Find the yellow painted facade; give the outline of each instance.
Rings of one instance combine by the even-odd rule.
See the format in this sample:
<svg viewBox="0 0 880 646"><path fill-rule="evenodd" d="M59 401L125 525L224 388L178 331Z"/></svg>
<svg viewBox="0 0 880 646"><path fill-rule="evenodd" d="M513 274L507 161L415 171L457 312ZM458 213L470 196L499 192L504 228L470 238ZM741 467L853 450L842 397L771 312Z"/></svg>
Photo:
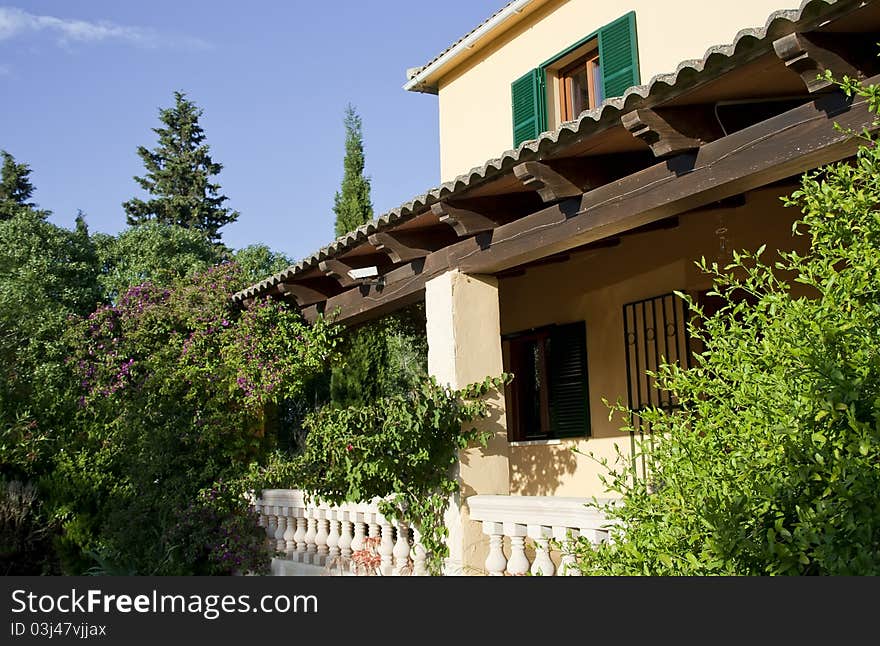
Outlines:
<svg viewBox="0 0 880 646"><path fill-rule="evenodd" d="M732 42L737 31L744 27L764 25L768 15L780 7L779 0L739 0L735 2L707 2L703 0L610 0L604 3L585 0L546 0L534 2L491 35L455 59L454 63L440 68L432 80L438 88L441 171L441 181L448 181L512 148L511 82L603 26L631 11L636 15L641 81L646 82L654 75L672 72L682 60L701 58L710 46ZM551 88L548 100L548 129L554 129L559 123L557 104Z"/></svg>

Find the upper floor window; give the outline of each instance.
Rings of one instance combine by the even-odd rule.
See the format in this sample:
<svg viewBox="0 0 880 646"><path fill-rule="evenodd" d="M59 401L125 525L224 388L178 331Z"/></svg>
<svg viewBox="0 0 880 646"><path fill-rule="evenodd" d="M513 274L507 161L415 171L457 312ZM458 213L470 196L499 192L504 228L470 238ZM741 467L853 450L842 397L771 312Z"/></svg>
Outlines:
<svg viewBox="0 0 880 646"><path fill-rule="evenodd" d="M512 83L513 146L517 146L524 141L535 138L542 132L565 121L576 119L581 112L596 107L607 97L621 96L627 88L640 83L635 14L630 12L562 51Z"/></svg>
<svg viewBox="0 0 880 646"><path fill-rule="evenodd" d="M600 61L597 50L581 58L560 70L558 76L559 112L561 122L575 119L581 112L595 107L603 101L603 88Z"/></svg>

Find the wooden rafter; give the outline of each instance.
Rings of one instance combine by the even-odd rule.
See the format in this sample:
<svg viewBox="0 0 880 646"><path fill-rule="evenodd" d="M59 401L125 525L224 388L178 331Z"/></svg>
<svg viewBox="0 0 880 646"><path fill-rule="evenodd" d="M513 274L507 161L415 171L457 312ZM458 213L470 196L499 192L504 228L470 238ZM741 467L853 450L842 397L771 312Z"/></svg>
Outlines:
<svg viewBox="0 0 880 646"><path fill-rule="evenodd" d="M439 219L441 223L449 224L460 238L491 230L497 226L496 222L485 216L474 211L455 207L443 202L438 202L432 205L431 210Z"/></svg>
<svg viewBox="0 0 880 646"><path fill-rule="evenodd" d="M560 172L549 165L538 161L528 161L519 164L513 168L514 174L526 187L536 191L545 203L553 202L577 196L583 193L582 188Z"/></svg>
<svg viewBox="0 0 880 646"><path fill-rule="evenodd" d="M864 78L862 71L841 55L822 46L815 37L800 33L792 33L780 38L773 42L774 49L778 57L783 60L786 66L799 74L809 92L813 93L833 87L834 82L824 77L829 70L838 79L845 75L851 78Z"/></svg>
<svg viewBox="0 0 880 646"><path fill-rule="evenodd" d="M295 298L298 306L303 307L327 300L330 295L316 289L301 284L293 283L286 283L282 282L277 285L278 292L284 295L289 295Z"/></svg>
<svg viewBox="0 0 880 646"><path fill-rule="evenodd" d="M647 143L656 157L664 157L698 149L702 143L701 138L684 133L657 110L649 109L637 109L621 116L621 123L633 136Z"/></svg>
<svg viewBox="0 0 880 646"><path fill-rule="evenodd" d="M386 274L387 287L381 291L371 286L363 296L354 289L328 299L327 310L340 309L340 321L358 322L419 299L427 281L453 268L469 273L493 273L603 239L743 193L853 155L860 142L846 132L874 128L874 119L863 99L852 101L840 93L830 94L704 145L696 152L661 163L494 229L490 246L482 247L476 238L468 238L425 257L419 273L405 265ZM864 81L869 84L880 82L880 75Z"/></svg>
<svg viewBox="0 0 880 646"><path fill-rule="evenodd" d="M327 276L336 280L342 288L346 289L356 285L363 284L362 280L351 278L348 272L353 268L338 259L329 259L319 262L318 268Z"/></svg>
<svg viewBox="0 0 880 646"><path fill-rule="evenodd" d="M387 254L396 264L427 256L436 248L423 236L408 232L392 232L384 231L375 233L369 236L369 241L377 250Z"/></svg>

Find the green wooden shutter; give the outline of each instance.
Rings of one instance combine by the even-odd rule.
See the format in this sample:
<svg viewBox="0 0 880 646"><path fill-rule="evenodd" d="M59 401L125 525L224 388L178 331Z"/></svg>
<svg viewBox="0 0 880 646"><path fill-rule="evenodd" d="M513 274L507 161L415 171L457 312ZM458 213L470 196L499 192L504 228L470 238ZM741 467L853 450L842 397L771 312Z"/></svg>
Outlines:
<svg viewBox="0 0 880 646"><path fill-rule="evenodd" d="M602 71L604 98L608 98L621 96L627 89L640 83L635 13L631 12L600 29L598 35L599 57Z"/></svg>
<svg viewBox="0 0 880 646"><path fill-rule="evenodd" d="M543 74L540 69L535 68L522 77L513 82L511 86L512 100L513 130L513 147L515 148L524 141L536 138L544 129L544 102L545 104Z"/></svg>
<svg viewBox="0 0 880 646"><path fill-rule="evenodd" d="M586 336L585 322L580 322L556 327L551 331L548 352L549 394L550 420L551 432L554 437L569 437L590 435L587 369Z"/></svg>

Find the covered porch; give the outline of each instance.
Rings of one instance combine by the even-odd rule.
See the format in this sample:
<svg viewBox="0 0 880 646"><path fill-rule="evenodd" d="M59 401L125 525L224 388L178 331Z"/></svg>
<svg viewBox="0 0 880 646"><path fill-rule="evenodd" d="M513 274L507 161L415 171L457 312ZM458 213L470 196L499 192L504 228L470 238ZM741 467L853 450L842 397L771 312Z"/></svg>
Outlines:
<svg viewBox="0 0 880 646"><path fill-rule="evenodd" d="M853 156L859 142L850 134L876 125L864 102L846 97L833 83L816 78L827 72L879 82L877 57L866 46L880 25L880 6L843 2L776 14L763 29L740 34L735 43L711 49L701 61L684 62L674 74L660 76L495 159L349 233L299 263L236 295L240 302L268 295L293 301L310 320L326 313L351 326L424 300L427 319L428 370L439 382L457 389L507 371L517 374L512 386L489 397L493 414L475 424L489 435L488 445L460 451L456 474L459 487L447 510L448 547L447 574L572 574L565 544L579 535L596 544L609 538L609 521L586 504L605 495L598 459L632 451L631 436L620 430L626 420L610 414L606 403L619 400L631 409L664 403L646 374L666 360L686 362L694 349L687 335L687 313L674 291L703 299L712 283L693 264L702 258L723 264L732 250L767 245L768 254L804 244L790 230L798 214L782 207L781 198L796 188L799 174ZM269 489L253 503L268 537L283 554L272 565L276 574L323 574L341 563L340 573L352 573L351 558L374 539L379 574L424 574L425 555L416 529L383 517L374 501L333 507L309 503L301 491ZM365 280L351 270L374 267L377 277ZM551 358L564 345L567 363Z"/></svg>

